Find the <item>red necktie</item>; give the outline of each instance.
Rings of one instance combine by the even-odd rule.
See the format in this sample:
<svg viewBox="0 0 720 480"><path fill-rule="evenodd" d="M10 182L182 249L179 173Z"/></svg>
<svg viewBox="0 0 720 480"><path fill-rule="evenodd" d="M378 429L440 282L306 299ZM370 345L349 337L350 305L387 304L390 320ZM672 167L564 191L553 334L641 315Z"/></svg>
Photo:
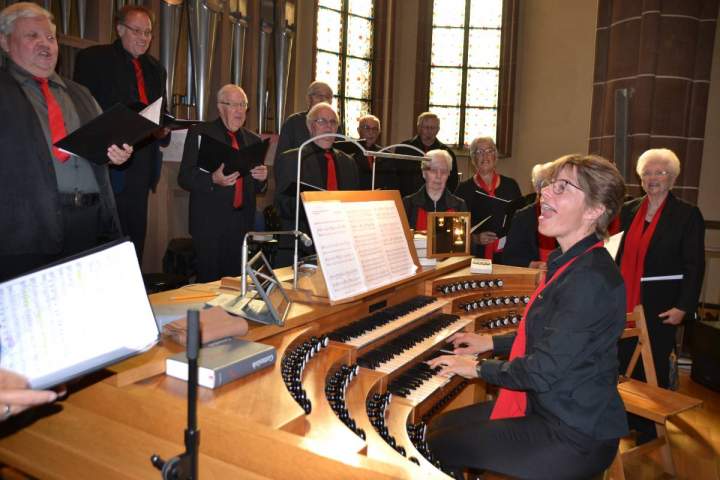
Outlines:
<svg viewBox="0 0 720 480"><path fill-rule="evenodd" d="M241 175L237 180L235 184L235 189L233 203L233 208L241 208L243 205L243 178ZM239 145L236 137L233 132L227 132L231 139L231 145L234 150L239 150Z"/></svg>
<svg viewBox="0 0 720 480"><path fill-rule="evenodd" d="M336 172L334 159L331 152L327 151L324 154L327 161L327 180L326 189L329 191L334 191L338 190Z"/></svg>
<svg viewBox="0 0 720 480"><path fill-rule="evenodd" d="M67 134L63 116L61 109L55 97L50 90L47 78L34 77L39 85L47 104L49 125L51 140L52 144L64 138ZM60 150L56 147L52 145L52 154L61 162L66 162L70 157L70 155Z"/></svg>
<svg viewBox="0 0 720 480"><path fill-rule="evenodd" d="M134 68L137 84L138 95L139 99L143 104L148 105L149 103L148 98L146 92L144 79L142 70L140 62L138 58L133 58L132 61Z"/></svg>
<svg viewBox="0 0 720 480"><path fill-rule="evenodd" d="M374 156L367 156L368 164L370 169L372 170L373 164L375 159Z"/></svg>

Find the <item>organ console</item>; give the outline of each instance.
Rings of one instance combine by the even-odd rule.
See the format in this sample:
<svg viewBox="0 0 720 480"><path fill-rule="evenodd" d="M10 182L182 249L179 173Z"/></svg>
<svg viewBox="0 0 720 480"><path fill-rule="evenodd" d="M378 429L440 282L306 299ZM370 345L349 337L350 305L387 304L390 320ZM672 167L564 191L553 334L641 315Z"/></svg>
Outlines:
<svg viewBox="0 0 720 480"><path fill-rule="evenodd" d="M442 260L435 269L420 271L416 276L359 301L337 306L294 303L284 326L252 324L246 338L275 346L279 357L275 365L214 390L200 389L198 396L198 424L203 433L200 443L200 476L204 478L448 478L424 441L427 422L440 412L485 399L484 384L455 377L440 377L424 362L451 347L446 338L458 331L504 332L515 328L537 283L537 270L495 265L492 274L470 274L468 257ZM73 386L60 412L41 408L30 425L0 425L0 461L39 478L77 478L80 471L87 478L154 478L158 477L148 459L150 454L169 455L181 448L184 419L186 384L159 372L166 356L182 349L166 339L154 349L85 380L82 386ZM154 303L168 302L172 292L150 297Z"/></svg>

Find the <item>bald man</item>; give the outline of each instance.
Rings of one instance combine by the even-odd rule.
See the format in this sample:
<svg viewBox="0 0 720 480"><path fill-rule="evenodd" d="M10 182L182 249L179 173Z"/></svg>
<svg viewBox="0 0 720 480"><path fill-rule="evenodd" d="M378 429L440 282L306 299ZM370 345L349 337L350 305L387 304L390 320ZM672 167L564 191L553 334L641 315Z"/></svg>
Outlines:
<svg viewBox="0 0 720 480"><path fill-rule="evenodd" d="M354 160L346 154L333 148L335 137L325 137L316 140L302 150L301 181L322 190L357 190L359 186L357 167ZM282 154L275 163L276 189L274 205L280 216L283 229L295 229L295 195L285 192L297 181L298 149L292 149ZM319 103L310 109L307 115L306 126L312 137L336 132L339 121L336 111L328 103ZM288 237L280 238L280 247L274 263L276 267L288 266L292 261L294 247ZM301 212L299 229L310 236L310 231L304 213ZM314 254L314 248L304 249L301 254Z"/></svg>
<svg viewBox="0 0 720 480"><path fill-rule="evenodd" d="M225 276L237 276L241 274L242 243L245 233L253 229L256 209L256 194L265 191L267 187L267 167L262 165L252 168L249 175L241 176L237 171L226 176L223 171L224 164L211 173L198 166L198 155L203 136L208 136L233 148L240 148L259 143L261 138L243 127L248 107L248 100L244 91L235 84L222 86L217 95L219 118L213 121L196 124L188 131L178 178L179 186L190 192L189 225L197 258L198 282L210 282Z"/></svg>

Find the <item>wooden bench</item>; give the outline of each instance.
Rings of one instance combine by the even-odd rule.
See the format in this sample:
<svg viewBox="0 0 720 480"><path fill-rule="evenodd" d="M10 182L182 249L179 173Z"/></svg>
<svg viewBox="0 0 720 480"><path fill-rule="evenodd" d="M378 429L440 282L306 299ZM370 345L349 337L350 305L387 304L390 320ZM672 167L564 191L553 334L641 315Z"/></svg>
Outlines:
<svg viewBox="0 0 720 480"><path fill-rule="evenodd" d="M638 341L624 375L618 385L618 390L625 405L626 411L647 419L655 423L658 438L642 445L632 447L624 451L618 448L618 453L605 477L614 480L625 480L623 462L659 449L662 466L666 473L676 476L666 429L667 421L675 415L702 405L701 400L676 392L658 387L656 372L652 356L646 321L642 306L638 306L628 317L628 326L622 335L623 339L636 337ZM642 359L646 381L635 380L630 377L640 359Z"/></svg>

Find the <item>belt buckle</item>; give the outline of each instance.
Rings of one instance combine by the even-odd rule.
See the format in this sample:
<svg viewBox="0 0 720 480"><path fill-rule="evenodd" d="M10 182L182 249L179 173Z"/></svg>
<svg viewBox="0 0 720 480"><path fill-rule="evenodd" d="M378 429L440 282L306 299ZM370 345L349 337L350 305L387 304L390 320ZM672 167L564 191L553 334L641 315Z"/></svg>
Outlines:
<svg viewBox="0 0 720 480"><path fill-rule="evenodd" d="M83 196L81 192L76 190L74 193L73 200L73 205L76 207L81 207L82 205L82 200Z"/></svg>

